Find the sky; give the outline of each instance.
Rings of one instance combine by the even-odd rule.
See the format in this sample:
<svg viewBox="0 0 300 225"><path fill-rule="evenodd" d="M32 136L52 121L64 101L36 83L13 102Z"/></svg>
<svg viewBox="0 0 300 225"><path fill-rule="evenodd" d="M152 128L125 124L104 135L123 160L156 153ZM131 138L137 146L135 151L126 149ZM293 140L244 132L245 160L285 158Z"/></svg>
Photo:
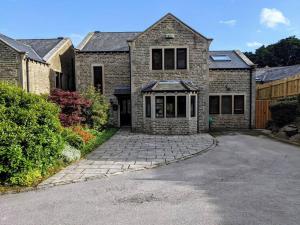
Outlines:
<svg viewBox="0 0 300 225"><path fill-rule="evenodd" d="M143 31L169 12L177 17L202 34L213 39L210 50L224 50L239 49L243 51L253 51L262 45L272 44L283 38L295 35L300 39L300 0L210 0L206 1L196 0L103 0L1 0L0 27L0 32L13 38L38 38L71 37L75 47L90 31Z"/></svg>

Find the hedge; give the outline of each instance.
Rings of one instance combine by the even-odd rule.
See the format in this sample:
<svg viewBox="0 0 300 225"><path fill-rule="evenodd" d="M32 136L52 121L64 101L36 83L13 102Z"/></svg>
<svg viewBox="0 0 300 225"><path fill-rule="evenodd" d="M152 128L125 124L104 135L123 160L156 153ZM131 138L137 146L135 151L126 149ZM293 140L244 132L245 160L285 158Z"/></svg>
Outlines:
<svg viewBox="0 0 300 225"><path fill-rule="evenodd" d="M49 102L41 96L24 92L23 90L15 86L4 83L0 83L0 183L19 185L31 185L41 178L47 171L51 167L55 166L61 156L61 152L63 148L64 141L61 135L62 128L59 119L59 108L54 104Z"/></svg>
<svg viewBox="0 0 300 225"><path fill-rule="evenodd" d="M271 116L273 123L279 127L281 127L295 121L297 114L298 102L296 101L279 101L281 102L277 102L270 105Z"/></svg>

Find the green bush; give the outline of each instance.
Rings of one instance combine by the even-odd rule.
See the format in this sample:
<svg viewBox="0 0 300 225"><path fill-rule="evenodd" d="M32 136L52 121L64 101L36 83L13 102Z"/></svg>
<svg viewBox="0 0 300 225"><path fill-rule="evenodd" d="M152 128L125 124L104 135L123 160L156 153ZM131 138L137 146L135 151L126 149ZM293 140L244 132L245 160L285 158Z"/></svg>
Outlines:
<svg viewBox="0 0 300 225"><path fill-rule="evenodd" d="M25 92L21 89L15 86L3 83L0 83L0 182L4 183L22 185L29 185L34 183L37 178L46 174L48 169L54 166L61 157L61 153L64 143L61 133L62 128L58 117L59 113L59 108L54 104L47 102L43 97Z"/></svg>
<svg viewBox="0 0 300 225"><path fill-rule="evenodd" d="M86 121L90 128L92 128L98 130L102 130L108 122L109 116L109 112L108 114L109 109L109 105L106 100L104 96L100 93L96 91L94 87L89 87L86 92L82 92L82 96L91 101L92 103L91 107L85 112L87 117L87 121Z"/></svg>
<svg viewBox="0 0 300 225"><path fill-rule="evenodd" d="M297 114L298 102L296 101L280 101L282 102L277 102L270 105L270 108L272 120L278 127L281 127L288 124L292 122L296 119Z"/></svg>
<svg viewBox="0 0 300 225"><path fill-rule="evenodd" d="M62 134L63 137L65 141L69 143L69 145L70 145L76 148L77 149L82 149L84 145L84 142L80 135L76 134L71 128L64 128Z"/></svg>

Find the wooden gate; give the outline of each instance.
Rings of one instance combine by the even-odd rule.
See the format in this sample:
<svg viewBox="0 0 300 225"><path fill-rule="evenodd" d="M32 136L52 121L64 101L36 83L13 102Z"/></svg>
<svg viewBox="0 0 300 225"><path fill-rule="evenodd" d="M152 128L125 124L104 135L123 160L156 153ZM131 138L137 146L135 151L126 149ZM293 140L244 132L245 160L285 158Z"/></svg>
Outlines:
<svg viewBox="0 0 300 225"><path fill-rule="evenodd" d="M269 106L271 102L271 100L256 100L256 128L258 129L262 129L266 128L267 123L271 118L271 114L269 108Z"/></svg>

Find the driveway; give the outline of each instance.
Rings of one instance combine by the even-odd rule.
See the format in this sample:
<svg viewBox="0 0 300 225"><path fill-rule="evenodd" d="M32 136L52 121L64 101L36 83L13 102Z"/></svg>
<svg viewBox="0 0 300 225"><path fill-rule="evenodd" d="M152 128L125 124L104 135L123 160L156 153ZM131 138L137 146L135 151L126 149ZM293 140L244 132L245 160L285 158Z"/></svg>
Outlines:
<svg viewBox="0 0 300 225"><path fill-rule="evenodd" d="M55 175L43 182L40 186L50 186L82 181L93 178L106 177L111 175L118 174L128 171L145 169L146 168L152 168L156 166L166 164L186 158L205 150L213 146L214 140L212 136L206 133L190 135L175 135L171 136L161 135L152 135L133 133L128 129L120 129L113 137L87 156L87 158L69 166Z"/></svg>
<svg viewBox="0 0 300 225"><path fill-rule="evenodd" d="M60 186L34 192L16 194L0 196L0 225L32 225L46 225L113 224L121 225L133 224L152 225L156 224L173 225L258 225L299 225L300 217L300 148L277 142L261 136L252 136L240 134L226 134L218 137L219 145L210 151L187 160L153 169L124 174L103 179L89 181Z"/></svg>

